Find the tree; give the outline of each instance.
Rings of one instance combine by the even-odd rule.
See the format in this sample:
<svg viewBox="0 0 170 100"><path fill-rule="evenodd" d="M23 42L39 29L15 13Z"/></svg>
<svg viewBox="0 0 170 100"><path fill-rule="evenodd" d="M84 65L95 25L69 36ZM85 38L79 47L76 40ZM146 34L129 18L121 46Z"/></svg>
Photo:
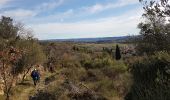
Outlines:
<svg viewBox="0 0 170 100"><path fill-rule="evenodd" d="M13 19L12 19L9 17L2 16L2 17L0 21L0 37L4 39L16 38L17 36L17 34L19 29L20 28L16 27L16 25L14 25Z"/></svg>
<svg viewBox="0 0 170 100"><path fill-rule="evenodd" d="M9 18L11 17L6 17L2 16L2 18L0 20L0 52L0 73L4 82L4 92L6 95L6 100L8 100L11 90L13 84L18 74L17 72L18 67L20 67L20 65L18 63L20 60L22 56L22 50L18 50L20 49L14 47L13 44L16 39L18 35L19 27L18 27L15 25L14 24L13 19Z"/></svg>
<svg viewBox="0 0 170 100"><path fill-rule="evenodd" d="M121 59L121 55L119 46L117 44L116 47L115 58L116 60L120 60Z"/></svg>
<svg viewBox="0 0 170 100"><path fill-rule="evenodd" d="M151 0L138 0L143 4L144 8L143 6L144 11L143 16L145 20L145 21L140 23L138 26L138 27L140 30L140 35L136 42L137 42L137 51L142 54L143 53L152 54L159 51L166 50L166 51L170 50L170 43L169 38L170 40L170 34L169 21L167 21L167 19L170 15L170 6L168 2L168 0L162 0L159 2L158 2Z"/></svg>
<svg viewBox="0 0 170 100"><path fill-rule="evenodd" d="M27 31L22 25L18 24L14 24L13 19L12 19L9 17L5 17L3 16L0 21L0 63L0 77L1 75L4 82L4 91L6 95L6 100L10 99L9 98L12 86L16 79L18 75L24 73L24 77L23 75L24 78L33 65L41 63L44 61L45 57L41 47L38 42L38 41L35 40L31 34L30 36L30 31Z"/></svg>
<svg viewBox="0 0 170 100"><path fill-rule="evenodd" d="M23 73L22 81L23 83L26 76L31 69L31 68L37 64L43 64L45 62L46 58L41 46L40 47L39 43L34 40L21 40L17 42L16 46L21 49L24 50L24 53L20 62L21 65L22 63L22 66L20 68L20 73Z"/></svg>
<svg viewBox="0 0 170 100"><path fill-rule="evenodd" d="M17 63L19 63L21 58L22 58L22 51L20 51L16 48L12 47L8 47L6 48L2 51L0 51L1 52L0 57L0 67L1 65L0 69L1 71L0 73L2 77L2 78L4 81L4 92L6 95L6 100L9 100L9 98L12 86L15 81L16 78L18 74L17 69L21 66Z"/></svg>
<svg viewBox="0 0 170 100"><path fill-rule="evenodd" d="M132 64L130 64L130 70L133 76L133 83L130 90L128 94L126 95L125 100L167 100L170 98L170 94L169 89L170 91L170 85L169 76L170 74L168 70L170 69L170 64L169 60L170 56L168 52L170 49L170 40L169 42L170 36L170 30L169 21L165 20L170 16L170 7L169 0L162 0L158 1L148 0L139 0L144 6L144 12L143 17L145 18L145 22L140 23L138 26L140 29L140 37L137 44L137 48L140 53L146 53L150 55L148 56L144 56L140 58L136 59L136 61Z"/></svg>

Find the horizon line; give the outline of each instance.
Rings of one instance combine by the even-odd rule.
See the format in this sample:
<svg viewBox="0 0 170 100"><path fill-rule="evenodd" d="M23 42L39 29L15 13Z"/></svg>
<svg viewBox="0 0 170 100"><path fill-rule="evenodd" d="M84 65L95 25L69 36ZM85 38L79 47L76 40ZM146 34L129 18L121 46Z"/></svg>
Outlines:
<svg viewBox="0 0 170 100"><path fill-rule="evenodd" d="M134 36L136 35L124 35L120 36L113 36L99 37L83 37L77 38L79 37L75 38L53 38L49 39L51 38L47 39L37 39L40 40L63 40L76 39L89 39L102 38L109 38L116 37L114 38L119 37L123 37Z"/></svg>

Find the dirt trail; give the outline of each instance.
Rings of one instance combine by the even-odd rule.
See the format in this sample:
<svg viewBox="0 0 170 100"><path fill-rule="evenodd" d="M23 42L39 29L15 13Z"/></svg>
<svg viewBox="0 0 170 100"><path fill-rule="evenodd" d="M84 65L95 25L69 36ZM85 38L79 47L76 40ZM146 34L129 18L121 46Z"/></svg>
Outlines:
<svg viewBox="0 0 170 100"><path fill-rule="evenodd" d="M32 81L30 77L29 80L25 81L27 82L25 83L30 85L18 85L17 88L18 88L20 92L19 92L15 94L11 97L11 100L29 100L29 97L32 96L38 92L38 91L43 90L47 87L45 86L49 86L47 85L45 85L45 80L46 78L51 76L51 74L48 73L44 74L43 74L40 81L37 85L38 86L34 86Z"/></svg>
<svg viewBox="0 0 170 100"><path fill-rule="evenodd" d="M12 100L29 100L29 97L35 93L39 90L43 90L45 88L45 84L44 83L45 77L43 76L39 83L38 82L37 86L34 86L32 80L29 80L29 83L33 85L30 86L26 86L26 88L23 88L22 92L17 94L12 97Z"/></svg>
<svg viewBox="0 0 170 100"><path fill-rule="evenodd" d="M18 96L17 100L29 100L29 96L30 92L36 90L32 87L31 87L24 89L20 95Z"/></svg>
<svg viewBox="0 0 170 100"><path fill-rule="evenodd" d="M35 88L35 86L31 86L27 88L23 89L23 90L20 94L19 93L17 97L12 100L17 100L15 99L20 100L29 100L29 97L33 94L37 92L39 90L43 90L41 89L45 88L44 81L42 81L44 80L40 81L40 84L39 82Z"/></svg>

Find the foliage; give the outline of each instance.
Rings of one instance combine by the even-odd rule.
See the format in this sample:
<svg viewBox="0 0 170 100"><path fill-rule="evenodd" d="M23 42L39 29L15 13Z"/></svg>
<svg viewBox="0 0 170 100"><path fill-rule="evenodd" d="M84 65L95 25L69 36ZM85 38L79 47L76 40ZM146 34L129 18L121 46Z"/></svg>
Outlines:
<svg viewBox="0 0 170 100"><path fill-rule="evenodd" d="M29 34L29 31L28 31L22 26L20 24L14 23L13 19L9 18L11 17L4 17L3 15L0 21L0 47L1 45L0 52L0 73L0 77L1 75L4 82L4 91L6 95L6 99L8 100L10 95L11 89L16 82L17 81L17 77L18 75L23 73L24 72L24 78L26 73L24 71L27 70L27 73L29 69L30 71L30 67L38 63L40 63L44 62L44 57L45 57L41 48L39 44L33 38L31 34Z"/></svg>
<svg viewBox="0 0 170 100"><path fill-rule="evenodd" d="M134 81L134 82L131 88L131 91L127 94L126 99L127 100L168 100L168 99L170 95L170 82L169 78L170 74L170 58L169 60L170 55L166 52L160 52L158 53L157 53L153 56L142 58L144 59L135 62L132 66L132 73Z"/></svg>
<svg viewBox="0 0 170 100"><path fill-rule="evenodd" d="M116 45L116 47L115 58L116 60L120 60L121 58L121 54L120 49L118 45Z"/></svg>
<svg viewBox="0 0 170 100"><path fill-rule="evenodd" d="M23 73L22 83L24 81L25 77L33 66L37 65L42 64L46 61L46 58L41 46L40 47L39 43L34 40L21 40L17 42L16 45L19 48L23 50L24 50L24 54L23 54L22 58L18 64L19 64L23 65L19 68L17 69L21 72L19 73Z"/></svg>
<svg viewBox="0 0 170 100"><path fill-rule="evenodd" d="M17 63L19 63L21 58L22 58L22 51L20 51L17 49L12 47L10 48L6 48L2 51L0 53L1 53L0 56L0 67L1 65L0 70L1 70L0 75L1 75L3 80L4 80L4 91L6 95L6 99L8 100L9 98L10 92L14 82L15 82L15 78L16 78L18 74L18 70L17 69L21 66Z"/></svg>
<svg viewBox="0 0 170 100"><path fill-rule="evenodd" d="M108 49L110 48L103 47L103 51L108 53L108 54L112 55L113 51L113 49Z"/></svg>
<svg viewBox="0 0 170 100"><path fill-rule="evenodd" d="M60 86L56 85L49 85L56 81L62 79L70 81L76 85L76 86L81 83L85 85L86 86L86 90L92 91L96 94L109 100L113 99L113 97L121 98L122 97L127 93L130 81L130 76L128 72L127 71L127 67L122 60L118 60L113 59L113 52L111 55L102 49L105 48L113 48L113 45L116 46L115 44L103 44L94 44L88 43L90 44L84 43L86 44L80 43L82 44L74 43L67 43L61 42L63 43L50 43L45 45L44 47L47 57L53 57L55 61L54 65L55 65L56 69L55 70L57 74L58 79L57 77L55 80L48 84L50 88L48 91L52 90L54 92L46 92L48 93L55 94L55 91L57 92L58 89L53 88L55 87L62 87L63 92L62 95L60 93L56 94L56 98L60 98L63 96L68 99L72 99L72 97L80 98L86 96L88 96L82 93L72 94L72 91L67 92L67 87ZM80 91L82 87L77 87ZM80 95L81 96L76 96L76 95ZM90 51L92 52L87 52Z"/></svg>
<svg viewBox="0 0 170 100"><path fill-rule="evenodd" d="M25 67L27 67L37 64L43 64L43 63L45 60L45 56L42 50L42 48L39 44L39 43L34 40L21 40L17 42L16 45L17 47L23 50L24 50L25 54L24 52L23 60L22 58Z"/></svg>
<svg viewBox="0 0 170 100"><path fill-rule="evenodd" d="M19 28L15 25L14 25L13 21L14 20L9 17L2 16L2 19L0 21L0 37L4 39L16 38L17 36L18 30Z"/></svg>
<svg viewBox="0 0 170 100"><path fill-rule="evenodd" d="M4 69L0 69L2 75L4 75L5 84L9 84L4 88L10 88L7 90L10 95L11 91L10 90L14 81L18 81L16 77L18 77L18 74L23 74L23 79L34 65L46 63L46 68L50 69L52 65L54 72L54 76L45 79L47 87L44 91L39 91L36 95L35 93L35 98L29 98L32 99L58 99L62 98L71 99L76 99L78 100L84 98L94 98L98 97L104 99L111 99L115 96L119 97L123 97L126 93L128 89L129 85L129 74L127 71L127 67L122 60L116 61L113 56L114 49L112 49L114 44L99 44L87 43L83 44L69 43L47 43L40 45L38 41L33 38L29 31L25 30L23 26L14 23L12 19L3 17L7 21L3 21L2 25L0 24L1 29L0 30L0 46L3 48L0 48L0 54L2 53L0 60L0 66L5 66ZM83 92L75 94L71 91L70 87L74 88ZM4 34L8 31L6 27L11 28L9 34ZM79 86L80 83L84 84L82 90L82 86ZM6 25L4 25L5 22L9 23ZM8 58L12 58L13 62ZM12 54L7 52L11 52L12 50ZM5 61L5 64L1 62ZM16 53L13 51L17 51ZM14 60L14 56L16 56ZM44 51L43 53L42 48Z"/></svg>
<svg viewBox="0 0 170 100"><path fill-rule="evenodd" d="M145 21L140 23L138 26L138 27L140 30L140 35L137 40L136 42L137 44L137 51L141 54L143 53L152 54L157 51L159 51L166 50L166 51L170 50L170 44L169 46L170 41L168 40L170 40L169 21L167 21L167 17L169 17L170 15L169 10L170 12L170 5L168 4L168 0L161 0L161 2L157 2L152 0L147 1L143 0L140 0L140 1L143 5L144 12L143 16L145 20Z"/></svg>

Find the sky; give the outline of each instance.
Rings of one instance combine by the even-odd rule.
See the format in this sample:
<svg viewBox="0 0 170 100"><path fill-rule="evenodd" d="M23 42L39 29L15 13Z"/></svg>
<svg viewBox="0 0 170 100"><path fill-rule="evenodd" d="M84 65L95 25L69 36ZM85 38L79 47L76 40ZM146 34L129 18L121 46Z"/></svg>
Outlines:
<svg viewBox="0 0 170 100"><path fill-rule="evenodd" d="M142 11L143 13L142 6L138 0L0 0L0 16L5 16L12 17L16 22L20 22L24 24L27 29L32 29L35 37L41 39L56 39L79 38L84 38L105 37L111 37L131 35L135 35L139 33L139 29L137 29L138 22L139 24L141 20Z"/></svg>

